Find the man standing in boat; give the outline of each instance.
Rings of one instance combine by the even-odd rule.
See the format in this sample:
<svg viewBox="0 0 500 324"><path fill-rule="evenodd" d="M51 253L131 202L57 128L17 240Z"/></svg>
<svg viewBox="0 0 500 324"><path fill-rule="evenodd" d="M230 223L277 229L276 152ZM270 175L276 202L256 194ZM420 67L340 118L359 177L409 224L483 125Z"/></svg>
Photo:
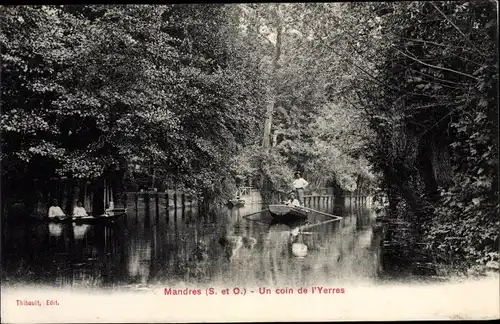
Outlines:
<svg viewBox="0 0 500 324"><path fill-rule="evenodd" d="M295 173L295 179L293 183L293 186L299 201L302 206L304 205L304 188L308 186L308 182L304 179L301 177L301 173L297 170Z"/></svg>

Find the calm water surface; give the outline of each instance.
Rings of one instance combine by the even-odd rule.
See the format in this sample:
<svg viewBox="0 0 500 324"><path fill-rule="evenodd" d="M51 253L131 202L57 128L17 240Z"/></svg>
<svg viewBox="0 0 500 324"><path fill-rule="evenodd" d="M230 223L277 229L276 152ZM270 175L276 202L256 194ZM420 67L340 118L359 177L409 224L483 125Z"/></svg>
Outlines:
<svg viewBox="0 0 500 324"><path fill-rule="evenodd" d="M372 232L373 215L369 210L361 208L335 207L335 214L345 217L340 221L324 223L327 217L314 213L308 218L309 223L318 225L307 229L305 235L294 238L308 247L306 257L295 257L291 250L290 225L271 224L269 215L265 213L254 215L251 221L244 216L265 209L259 203L232 210L225 210L217 215L198 214L197 207L167 211L163 206L156 211L153 202L148 209L141 201L136 212L135 205L129 205L126 218L114 224L103 225L47 224L7 224L3 230L2 259L4 267L3 276L4 284L40 284L55 287L113 287L117 288L191 285L200 286L286 286L290 287L310 285L369 283L376 281L380 272L380 237ZM333 212L334 206L325 202L310 207L327 212Z"/></svg>

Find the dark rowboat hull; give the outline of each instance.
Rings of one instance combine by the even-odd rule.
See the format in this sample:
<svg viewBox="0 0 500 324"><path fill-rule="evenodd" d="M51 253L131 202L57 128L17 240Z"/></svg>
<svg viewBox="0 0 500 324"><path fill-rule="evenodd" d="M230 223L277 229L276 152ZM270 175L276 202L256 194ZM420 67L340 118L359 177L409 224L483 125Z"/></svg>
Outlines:
<svg viewBox="0 0 500 324"><path fill-rule="evenodd" d="M117 220L123 217L126 213L115 213L111 214L106 214L98 216L93 216L91 215L78 217L72 216L74 217L60 217L48 218L44 220L52 223L71 223L71 222L79 224L86 224L102 222L108 222Z"/></svg>
<svg viewBox="0 0 500 324"><path fill-rule="evenodd" d="M239 199L232 199L234 200L229 200L227 204L230 207L241 207L245 205L245 200Z"/></svg>
<svg viewBox="0 0 500 324"><path fill-rule="evenodd" d="M307 219L308 211L303 209L299 207L295 207L284 205L269 205L269 211L275 222L292 222L299 221Z"/></svg>

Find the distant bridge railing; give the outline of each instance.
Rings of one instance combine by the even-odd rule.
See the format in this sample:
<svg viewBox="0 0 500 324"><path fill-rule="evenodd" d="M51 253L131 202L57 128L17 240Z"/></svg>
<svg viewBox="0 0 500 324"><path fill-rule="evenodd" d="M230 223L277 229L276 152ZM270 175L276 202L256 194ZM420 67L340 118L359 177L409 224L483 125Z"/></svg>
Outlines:
<svg viewBox="0 0 500 324"><path fill-rule="evenodd" d="M239 196L247 196L251 195L251 192L255 189L252 187L239 187L239 191L238 192Z"/></svg>
<svg viewBox="0 0 500 324"><path fill-rule="evenodd" d="M365 205L370 204L371 196L367 195L343 195L339 197L346 203L350 205L354 204L357 205ZM304 195L304 203L307 205L315 204L320 202L333 203L335 199L335 195L319 195L316 194L312 195Z"/></svg>

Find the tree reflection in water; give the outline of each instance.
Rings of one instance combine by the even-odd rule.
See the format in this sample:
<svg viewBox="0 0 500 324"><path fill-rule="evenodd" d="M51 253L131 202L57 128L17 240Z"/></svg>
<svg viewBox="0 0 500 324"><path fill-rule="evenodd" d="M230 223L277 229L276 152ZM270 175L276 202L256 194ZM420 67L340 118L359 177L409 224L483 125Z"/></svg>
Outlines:
<svg viewBox="0 0 500 324"><path fill-rule="evenodd" d="M141 201L136 212L132 206L124 219L116 224L77 225L59 224L43 224L28 230L34 234L26 235L26 228L18 228L6 231L5 245L18 247L7 251L6 260L14 266L7 267L9 279L23 281L31 277L50 285L76 285L88 287L105 286L125 287L179 285L192 284L266 286L286 286L321 284L334 280L372 280L379 270L377 235L371 233L369 214L347 210L343 222L332 222L308 228L299 234L289 225L270 225L270 216L264 213L255 220L248 220L243 216L263 208L258 205L223 211L214 215L204 214L198 215L197 209L187 210L169 210L164 206L157 211L153 209L148 211ZM311 224L319 223L323 218L313 215L309 220ZM307 254L294 253L294 246L295 250L307 247Z"/></svg>

